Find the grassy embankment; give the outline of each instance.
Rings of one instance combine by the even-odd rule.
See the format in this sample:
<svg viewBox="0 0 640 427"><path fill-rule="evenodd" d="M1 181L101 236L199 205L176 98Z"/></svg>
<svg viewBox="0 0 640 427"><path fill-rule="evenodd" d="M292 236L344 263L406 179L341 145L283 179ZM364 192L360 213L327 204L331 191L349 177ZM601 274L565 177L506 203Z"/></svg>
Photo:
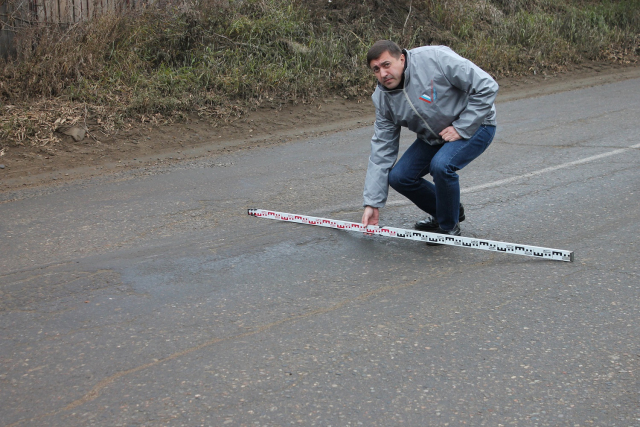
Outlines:
<svg viewBox="0 0 640 427"><path fill-rule="evenodd" d="M254 108L311 100L320 94L334 93L349 97L369 95L374 82L364 63L367 47L377 39L389 38L408 48L426 44L447 44L497 77L542 72L553 73L585 59L635 63L640 52L640 0L600 1L566 0L409 0L352 2L348 0L293 0L200 0L187 7L152 8L123 16L107 16L66 28L52 26L24 29L16 36L17 58L0 64L0 150L19 144L54 145L57 140L55 130L60 126L89 121L90 127L108 133L130 121L154 121L181 120L193 112L218 123Z"/></svg>

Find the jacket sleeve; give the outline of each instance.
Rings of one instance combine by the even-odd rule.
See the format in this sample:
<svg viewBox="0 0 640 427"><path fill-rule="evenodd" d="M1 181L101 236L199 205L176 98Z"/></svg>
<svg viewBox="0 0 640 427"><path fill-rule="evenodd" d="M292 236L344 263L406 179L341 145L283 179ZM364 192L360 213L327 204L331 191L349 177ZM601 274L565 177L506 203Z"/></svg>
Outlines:
<svg viewBox="0 0 640 427"><path fill-rule="evenodd" d="M499 88L497 82L486 72L470 61L447 49L438 51L438 62L444 75L452 85L468 94L468 103L466 107L452 124L461 136L466 139L471 138L492 110Z"/></svg>
<svg viewBox="0 0 640 427"><path fill-rule="evenodd" d="M399 147L400 126L398 126L383 116L377 107L376 112L376 120L374 126L374 134L371 140L371 154L369 159L363 194L364 198L364 206L369 206L378 208L383 207L386 202L388 195L388 178L389 172L397 159Z"/></svg>

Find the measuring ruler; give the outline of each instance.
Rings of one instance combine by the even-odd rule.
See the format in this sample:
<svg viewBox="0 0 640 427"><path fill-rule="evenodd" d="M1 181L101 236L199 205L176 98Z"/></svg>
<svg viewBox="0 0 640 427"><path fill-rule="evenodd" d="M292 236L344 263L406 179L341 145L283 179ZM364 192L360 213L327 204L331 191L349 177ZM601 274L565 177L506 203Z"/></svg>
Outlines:
<svg viewBox="0 0 640 427"><path fill-rule="evenodd" d="M359 223L295 214L286 213L260 209L248 209L248 214L252 216L269 219L325 227L371 234L380 236L407 239L454 246L471 248L532 257L551 260L574 262L574 252L565 250L518 244L460 236L452 236L443 234L396 228L391 227L365 226Z"/></svg>

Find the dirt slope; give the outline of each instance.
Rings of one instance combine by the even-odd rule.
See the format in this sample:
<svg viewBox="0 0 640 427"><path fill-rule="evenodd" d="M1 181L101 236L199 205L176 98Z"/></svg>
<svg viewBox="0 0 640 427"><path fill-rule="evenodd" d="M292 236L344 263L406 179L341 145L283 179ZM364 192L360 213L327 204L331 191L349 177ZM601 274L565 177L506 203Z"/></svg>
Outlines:
<svg viewBox="0 0 640 427"><path fill-rule="evenodd" d="M287 105L278 110L273 109L256 111L224 126L215 127L206 121L195 117L187 123L160 125L143 123L113 135L105 135L89 131L90 135L78 143L65 136L62 142L53 147L40 147L24 146L0 152L0 193L32 186L48 185L74 179L117 172L127 168L151 167L176 162L186 161L205 156L215 156L225 152L275 144L281 144L298 139L343 130L372 125L374 118L373 106L369 99L349 100L334 96L309 104ZM632 78L640 78L640 66L618 66L606 63L587 63L568 72L551 76L533 76L524 78L499 80L498 109L500 102L559 92Z"/></svg>

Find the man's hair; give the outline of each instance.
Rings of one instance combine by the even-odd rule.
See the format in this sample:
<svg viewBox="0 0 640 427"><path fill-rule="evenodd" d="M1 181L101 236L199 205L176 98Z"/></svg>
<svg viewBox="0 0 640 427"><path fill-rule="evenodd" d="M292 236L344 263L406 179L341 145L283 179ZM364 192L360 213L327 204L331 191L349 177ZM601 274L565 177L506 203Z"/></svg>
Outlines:
<svg viewBox="0 0 640 427"><path fill-rule="evenodd" d="M367 66L370 66L371 61L378 59L383 53L388 52L392 56L397 59L402 55L402 50L397 44L392 41L388 40L379 40L372 45L367 54Z"/></svg>

